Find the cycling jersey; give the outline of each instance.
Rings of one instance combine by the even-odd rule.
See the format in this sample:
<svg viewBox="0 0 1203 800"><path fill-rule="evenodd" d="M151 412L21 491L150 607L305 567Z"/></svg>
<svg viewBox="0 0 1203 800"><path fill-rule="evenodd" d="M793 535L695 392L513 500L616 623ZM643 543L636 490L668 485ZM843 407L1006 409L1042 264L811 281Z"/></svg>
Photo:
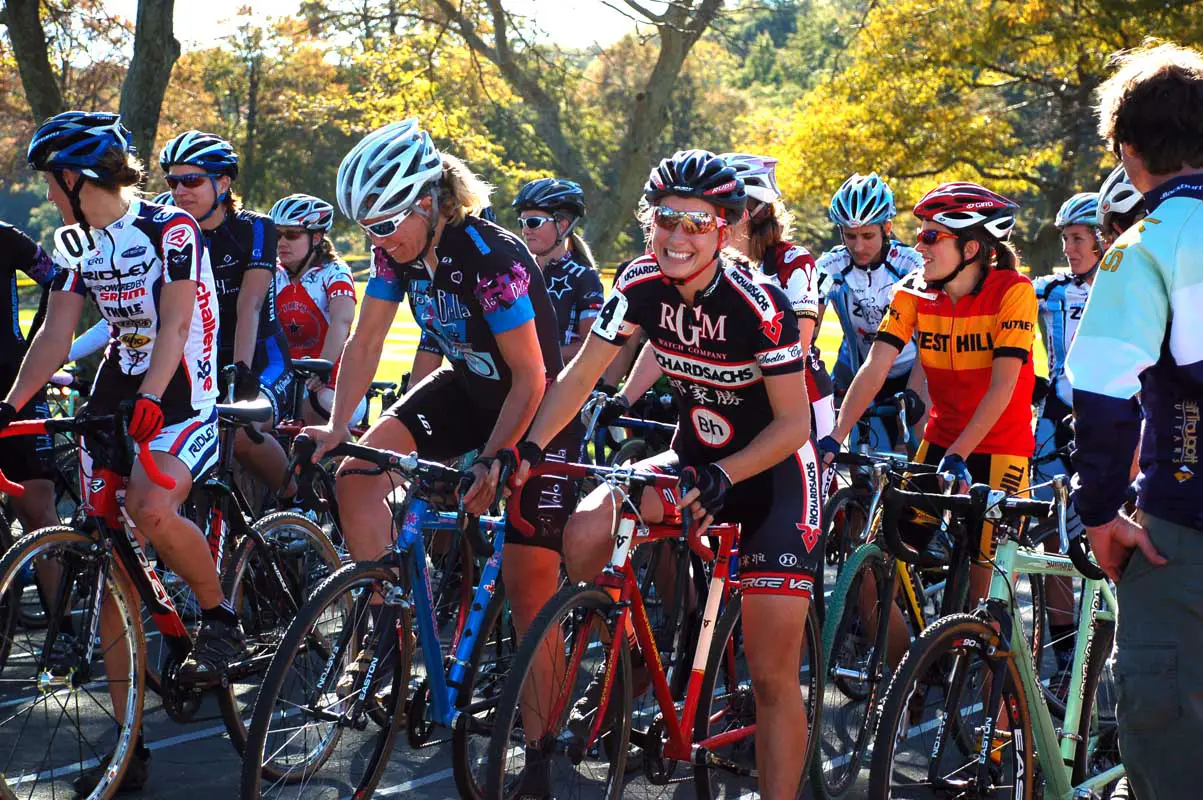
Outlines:
<svg viewBox="0 0 1203 800"><path fill-rule="evenodd" d="M38 312L30 331L30 338L35 334L45 310L45 289L51 285L56 269L51 259L40 246L19 229L6 223L0 222L0 281L6 288L0 292L0 318L11 319L11 327L0 326L0 373L11 373L13 379L29 345L19 323L19 302L16 271L22 271L43 288Z"/></svg>
<svg viewBox="0 0 1203 800"><path fill-rule="evenodd" d="M559 327L559 342L565 346L580 341L579 327L580 321L591 319L596 316L604 301L604 291L597 270L575 260L570 253L561 258L547 264L543 269L544 280L555 311Z"/></svg>
<svg viewBox="0 0 1203 800"><path fill-rule="evenodd" d="M1200 402L1203 398L1203 340L1199 328L1199 310L1203 303L1203 251L1198 247L1203 226L1203 176L1193 175L1170 180L1144 194L1150 214L1124 233L1104 255L1067 361L1067 374L1074 388L1076 503L1084 523L1095 526L1111 521L1122 503L1132 457L1139 437L1141 475L1138 481L1138 506L1158 518L1203 530L1203 495L1198 486Z"/></svg>
<svg viewBox="0 0 1203 800"><path fill-rule="evenodd" d="M893 287L906 275L922 267L922 257L913 248L892 240L884 262L869 269L855 266L846 247L841 245L824 254L818 261L820 295L835 311L844 332L838 356L838 363L845 367L849 376L854 375L866 358L891 300ZM891 378L907 375L911 371L916 351L914 343L907 342L888 373Z"/></svg>
<svg viewBox="0 0 1203 800"><path fill-rule="evenodd" d="M786 295L795 314L800 319L813 319L816 326L806 358L806 385L808 399L812 404L831 395L831 385L825 373L817 343L820 302L818 273L814 257L806 248L786 242L780 242L776 245L768 247L761 262L761 272L775 279Z"/></svg>
<svg viewBox="0 0 1203 800"><path fill-rule="evenodd" d="M446 225L434 252L439 266L432 276L424 267L401 266L378 247L373 250L373 264L365 293L369 297L396 303L407 297L414 317L423 332L419 349L446 357L480 409L499 410L510 390L512 373L500 352L496 337L534 319L549 381L562 369L555 314L541 273L525 245L505 229L470 215L463 223Z"/></svg>
<svg viewBox="0 0 1203 800"><path fill-rule="evenodd" d="M594 334L619 347L640 328L644 329L658 364L672 384L680 421L673 445L685 464L711 463L745 447L774 417L764 384L763 377L803 372L804 364L796 318L784 293L769 281L723 261L709 284L697 294L693 306L687 306L677 289L664 280L654 255L635 260L619 279L592 327Z"/></svg>
<svg viewBox="0 0 1203 800"><path fill-rule="evenodd" d="M279 319L288 342L290 358L320 358L329 326L330 315L329 308L330 301L338 297L350 297L353 301L357 298L350 268L337 256L328 262L311 266L298 280L293 280L287 269L280 265L275 272L274 292Z"/></svg>
<svg viewBox="0 0 1203 800"><path fill-rule="evenodd" d="M203 232L217 288L222 320L219 341L219 362L223 367L232 363L237 320L237 304L243 278L247 271L257 269L268 270L274 277L277 255L277 237L274 224L270 217L243 209L227 216L216 229ZM287 364L288 344L278 319L274 293L269 287L261 307L256 338L256 348L251 368L258 373L270 371L273 377Z"/></svg>
<svg viewBox="0 0 1203 800"><path fill-rule="evenodd" d="M964 430L986 394L991 382L993 359L1011 356L1022 360L1019 378L1006 408L973 452L1030 457L1034 448L1031 401L1035 381L1031 353L1035 334L1037 311L1035 292L1029 279L1013 270L991 269L977 288L954 304L945 292L927 292L921 272L915 271L899 281L876 338L902 351L914 337L928 382L932 405L924 439L942 448L949 448Z"/></svg>
<svg viewBox="0 0 1203 800"><path fill-rule="evenodd" d="M1075 335L1089 296L1091 285L1067 272L1058 272L1037 279L1034 284L1039 306L1040 322L1043 329L1048 357L1048 378L1050 386L1062 403L1068 406L1072 405L1072 390L1065 372L1065 362L1067 353Z"/></svg>
<svg viewBox="0 0 1203 800"><path fill-rule="evenodd" d="M95 381L98 388L110 380L135 384L127 378L144 375L150 363L152 350L161 324L158 305L163 286L178 279L196 282L196 300L181 362L162 397L165 416L176 421L212 404L217 396L217 343L220 315L214 280L198 225L189 214L179 209L157 205L134 199L125 215L106 227L91 230L92 248L78 224L58 229L54 260L59 270L53 284L54 289L91 295L114 333Z"/></svg>

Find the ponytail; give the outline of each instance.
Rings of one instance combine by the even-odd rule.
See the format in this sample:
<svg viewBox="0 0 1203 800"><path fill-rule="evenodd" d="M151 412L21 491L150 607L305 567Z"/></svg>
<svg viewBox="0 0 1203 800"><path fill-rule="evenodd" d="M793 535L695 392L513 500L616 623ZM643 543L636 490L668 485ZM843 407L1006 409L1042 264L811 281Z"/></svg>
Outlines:
<svg viewBox="0 0 1203 800"><path fill-rule="evenodd" d="M575 260L597 271L596 261L589 246L581 234L575 230L569 235L570 250Z"/></svg>
<svg viewBox="0 0 1203 800"><path fill-rule="evenodd" d="M480 178L459 158L443 152L442 157L443 171L440 194L440 211L453 224L461 224L469 214L476 214L490 205L489 196L494 187Z"/></svg>

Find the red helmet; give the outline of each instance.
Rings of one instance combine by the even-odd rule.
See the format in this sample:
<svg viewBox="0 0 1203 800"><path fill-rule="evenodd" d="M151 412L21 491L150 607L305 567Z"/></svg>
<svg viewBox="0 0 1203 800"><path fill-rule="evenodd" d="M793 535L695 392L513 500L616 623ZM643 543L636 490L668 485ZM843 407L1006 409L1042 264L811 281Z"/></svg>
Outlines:
<svg viewBox="0 0 1203 800"><path fill-rule="evenodd" d="M1018 204L977 184L966 182L953 182L943 184L928 192L914 208L913 212L918 218L935 222L957 231L982 227L992 236L1001 241L1008 239L1015 222L1015 210L1019 208Z"/></svg>

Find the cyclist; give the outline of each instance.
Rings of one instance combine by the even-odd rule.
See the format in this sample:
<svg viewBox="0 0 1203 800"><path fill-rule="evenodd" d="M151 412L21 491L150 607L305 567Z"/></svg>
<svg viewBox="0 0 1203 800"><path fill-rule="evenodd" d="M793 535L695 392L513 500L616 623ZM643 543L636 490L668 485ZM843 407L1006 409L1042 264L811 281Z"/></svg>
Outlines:
<svg viewBox="0 0 1203 800"><path fill-rule="evenodd" d="M181 679L203 687L220 680L231 660L243 656L246 648L238 620L223 594L206 539L193 523L178 514L195 480L217 463L215 330L220 319L214 284L197 223L185 212L137 200L130 188L143 181L143 170L132 154L131 136L115 114L71 111L50 118L37 129L27 153L30 166L46 174L49 195L68 224L56 233L56 277L45 324L32 341L15 383L0 406L0 424L6 424L39 392L66 355L87 295L91 295L114 335L95 380L88 409L94 414L116 414L126 401L134 402L128 432L137 443L149 447L158 468L177 482L172 491L153 484L139 464L130 473L125 507L141 535L148 537L164 562L190 585L202 608L202 623L193 649L181 667ZM137 751L122 786L134 788L145 782L149 757L139 733ZM107 602L101 623L101 653L112 638L115 608ZM124 709L126 689L119 680L109 680L115 709ZM76 788L86 794L100 778L85 772ZM110 678L125 673L126 666L105 661ZM93 457L103 460L106 448L94 448Z"/></svg>
<svg viewBox="0 0 1203 800"><path fill-rule="evenodd" d="M275 419L262 427L268 430L287 408L293 379L286 339L277 317L273 286L277 255L277 234L271 218L243 208L231 187L238 174L239 158L229 142L213 134L190 129L167 142L158 158L177 206L190 213L201 227L216 283L222 323L219 329L218 363L220 370L233 364L237 371L233 389L236 399L249 400L264 396L272 405ZM273 436L262 436L257 444L241 429L235 437L235 457L274 492L285 482L286 454Z"/></svg>
<svg viewBox="0 0 1203 800"><path fill-rule="evenodd" d="M1034 482L1044 483L1056 476L1072 474L1066 458L1055 457L1056 451L1069 447L1073 437L1072 430L1063 421L1072 411L1072 390L1065 372L1065 358L1085 308L1102 253L1100 230L1096 226L1098 211L1098 194L1078 193L1067 199L1056 214L1055 225L1060 231L1069 270L1040 277L1034 285L1038 301L1040 327L1044 336L1048 358L1048 390L1041 401L1036 430L1036 459L1032 469ZM1046 580L1049 614L1049 628L1057 670L1050 684L1057 692L1066 690L1074 653L1075 635L1074 603L1071 580L1050 575ZM1071 537L1078 535L1083 526L1071 506L1066 520ZM1052 491L1051 487L1033 492L1039 499L1052 500Z"/></svg>
<svg viewBox="0 0 1203 800"><path fill-rule="evenodd" d="M867 357L889 303L894 288L902 278L923 265L919 252L893 238L893 220L897 213L892 189L875 172L866 176L855 174L848 178L832 196L828 217L838 228L843 244L823 254L818 261L821 294L826 308L833 308L839 320L843 336L832 378L836 394L843 396ZM925 397L922 367L917 366L915 342L905 342L874 399L875 403L889 401L909 386ZM896 448L899 444L897 426L884 424L881 419L872 419L872 449ZM859 444L860 430L853 428L851 446L854 450Z"/></svg>
<svg viewBox="0 0 1203 800"><path fill-rule="evenodd" d="M819 444L826 454L834 453L888 378L893 363L913 338L928 381L932 407L916 459L955 475L959 487L966 488L975 478L1012 494L1027 487L1029 461L1034 448L1031 401L1034 379L1031 351L1037 323L1037 304L1032 283L1017 271L1018 257L1008 242L1018 204L975 183L945 183L927 193L912 211L923 223L917 248L924 265L899 281L865 361L848 388L833 435ZM971 600L977 601L988 589L990 570L984 559L993 555L991 526L986 527L971 577ZM913 524L901 531L908 544L923 550L936 530L932 524ZM893 625L891 655L898 655L898 637L905 633ZM928 491L938 489L921 476L913 482Z"/></svg>
<svg viewBox="0 0 1203 800"><path fill-rule="evenodd" d="M823 550L819 521L818 468L809 436L809 410L797 400L805 393L803 352L789 299L771 280L758 280L720 255L746 206L745 186L733 167L712 152L689 149L664 160L653 170L643 191L652 206L651 254L632 262L605 303L581 352L554 383L519 453L525 463L536 464L556 432L572 419L598 378L624 342L643 328L660 368L671 378L681 423L672 449L642 464L688 476L695 487L678 502L650 490L639 501L642 517L649 522L679 519L679 510L688 505L705 526L714 518L742 524L740 575L743 592L743 639L757 705L756 757L762 796L793 797L799 788L807 725L798 676L806 617ZM565 558L570 580L590 579L601 569L611 551L614 514L619 511L609 490L603 487L584 498L565 533ZM527 748L527 781L537 781L543 758L536 748ZM547 796L546 784L531 794Z"/></svg>
<svg viewBox="0 0 1203 800"><path fill-rule="evenodd" d="M1142 193L1149 216L1122 234L1104 255L1066 365L1074 390L1076 488L1074 498L1099 566L1119 585L1115 671L1120 751L1135 798L1194 797L1203 779L1196 743L1203 734L1203 709L1197 701L1203 636L1197 589L1203 555L1203 497L1199 490L1198 418L1203 396L1203 354L1199 332L1199 303L1203 274L1198 244L1203 232L1203 54L1167 43L1126 53L1099 91L1099 132L1109 149L1118 156L1133 187ZM1140 440L1140 467L1136 517L1121 514L1131 457Z"/></svg>
<svg viewBox="0 0 1203 800"><path fill-rule="evenodd" d="M806 248L789 242L793 219L782 202L775 174L776 158L740 153L728 153L721 156L734 167L744 183L748 199L748 208L743 218L732 226L731 246L758 267L759 271L775 278L787 296L798 319L800 341L807 356L806 387L812 410L812 434L816 439L829 434L835 419L832 385L821 359L817 344L819 312L819 274L814 257Z"/></svg>
<svg viewBox="0 0 1203 800"><path fill-rule="evenodd" d="M308 424L318 424L329 419L329 411L333 397L338 361L354 320L356 297L354 282L350 269L336 253L329 237L333 222L333 206L312 195L292 194L278 200L269 211L277 230L279 265L275 274L274 290L278 312L292 359L321 358L337 364L328 386L313 377L307 386L309 402L303 405L302 417ZM352 418L357 421L363 417L361 412Z"/></svg>
<svg viewBox="0 0 1203 800"><path fill-rule="evenodd" d="M1134 187L1128 177L1123 164L1119 164L1110 174L1101 186L1098 193L1098 213L1096 224L1100 231L1103 247L1110 247L1120 235L1138 221L1146 216L1147 210L1143 195Z"/></svg>
<svg viewBox="0 0 1203 800"><path fill-rule="evenodd" d="M415 320L423 328L423 348L435 348L450 362L411 384L406 395L380 417L361 440L365 444L442 460L476 450L480 453L470 468L476 478L462 499L471 514L485 513L494 496L499 474L498 451L513 447L530 424L549 378L561 370L555 313L533 257L518 237L473 215L487 202L489 188L456 157L438 151L414 118L373 130L354 147L339 166L337 194L341 210L363 227L373 243L373 267L356 327L344 348L330 422L304 431L318 443L318 456L346 438L351 412L368 387L399 304L407 295ZM561 531L571 509L571 498L560 480L545 477L523 511L538 529L532 538L507 528L502 572L516 627L521 634L558 586ZM349 458L341 466L336 486L344 530L353 559L375 559L391 545L392 514L385 501L393 488L387 476L354 475L363 463ZM562 461L579 445L579 431L570 429L558 439L552 456Z"/></svg>
<svg viewBox="0 0 1203 800"><path fill-rule="evenodd" d="M511 204L518 215L521 234L542 271L559 323L561 355L566 364L580 348L591 324L602 304L604 294L596 264L587 243L576 228L586 211L583 191L577 183L556 178L545 178L526 183Z"/></svg>

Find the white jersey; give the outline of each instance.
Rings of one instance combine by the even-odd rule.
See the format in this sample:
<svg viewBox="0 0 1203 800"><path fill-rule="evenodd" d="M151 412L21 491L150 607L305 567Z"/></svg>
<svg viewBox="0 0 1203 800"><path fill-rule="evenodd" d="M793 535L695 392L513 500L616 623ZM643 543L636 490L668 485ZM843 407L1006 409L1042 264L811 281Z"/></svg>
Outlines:
<svg viewBox="0 0 1203 800"><path fill-rule="evenodd" d="M180 367L172 378L163 399L166 407L170 400L179 407L186 403L198 410L212 404L217 396L217 338L219 319L213 276L198 224L185 210L157 205L134 199L125 215L102 229L91 230L92 246L79 225L65 226L56 232L55 264L60 268L53 288L92 296L111 331L104 367L130 377L146 373L161 323L159 301L162 288L176 279L196 282L196 300Z"/></svg>
<svg viewBox="0 0 1203 800"><path fill-rule="evenodd" d="M1034 282L1038 302L1041 326L1043 330L1048 358L1048 375L1050 387L1065 405L1072 406L1072 390L1065 368L1067 354L1076 334L1090 294L1090 283L1076 279L1069 271L1058 271L1050 275L1042 276Z"/></svg>
<svg viewBox="0 0 1203 800"><path fill-rule="evenodd" d="M839 354L839 359L853 374L865 360L891 299L894 286L906 275L917 269L922 269L922 256L913 248L893 240L884 262L870 269L854 266L846 247L840 246L824 254L818 261L820 298L835 309L845 336ZM908 342L895 361L889 373L891 378L909 374L916 354L914 341Z"/></svg>

